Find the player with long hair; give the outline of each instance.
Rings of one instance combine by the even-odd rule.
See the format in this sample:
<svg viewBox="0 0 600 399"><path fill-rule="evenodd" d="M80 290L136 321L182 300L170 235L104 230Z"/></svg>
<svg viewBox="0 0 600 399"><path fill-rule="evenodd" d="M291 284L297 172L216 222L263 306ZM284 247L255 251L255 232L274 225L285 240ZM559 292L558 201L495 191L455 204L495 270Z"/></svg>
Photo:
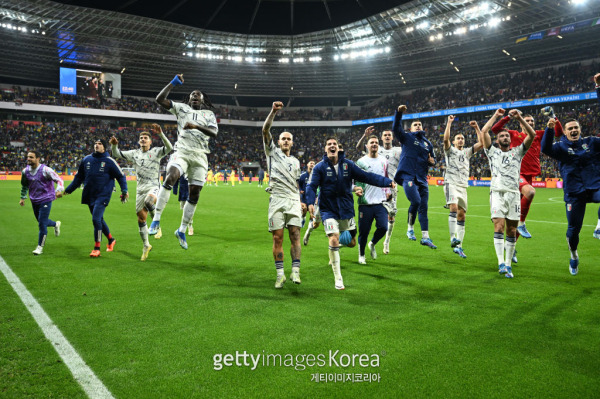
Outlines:
<svg viewBox="0 0 600 399"><path fill-rule="evenodd" d="M217 137L218 127L215 115L209 108L213 107L211 102L205 93L199 90L191 91L185 103L175 102L166 98L173 88L184 83L183 74L178 74L173 79L156 97L157 103L177 117L178 137L174 147L175 151L171 156L168 164L166 178L159 192L155 215L149 230L150 236L159 233L161 216L170 196L173 185L184 173L189 181L189 197L184 206L181 224L175 233L183 250L188 248L185 232L195 212L201 190L206 181L208 166L207 154L210 153L209 146L209 139Z"/></svg>

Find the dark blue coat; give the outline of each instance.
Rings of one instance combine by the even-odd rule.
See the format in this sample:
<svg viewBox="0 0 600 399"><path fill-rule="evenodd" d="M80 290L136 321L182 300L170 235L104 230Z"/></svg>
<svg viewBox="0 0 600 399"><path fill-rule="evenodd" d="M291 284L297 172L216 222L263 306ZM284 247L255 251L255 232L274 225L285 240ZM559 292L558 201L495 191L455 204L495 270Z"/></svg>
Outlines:
<svg viewBox="0 0 600 399"><path fill-rule="evenodd" d="M553 143L554 133L554 129L547 128L541 142L541 151L545 154L559 161L559 169L563 180L564 200L568 202L570 196L580 194L588 190L593 190L600 189L600 164L597 159L600 154L600 138L596 137L585 137L573 142L565 136L555 143Z"/></svg>
<svg viewBox="0 0 600 399"><path fill-rule="evenodd" d="M314 204L317 188L320 187L319 199L319 207L322 220L331 219L341 220L353 218L355 214L354 209L354 202L352 188L353 180L380 187L389 187L393 181L386 177L364 171L351 161L344 158L344 154L341 150L338 154L338 173L336 175L334 166L326 155L322 158L324 159L314 167L306 188L306 204Z"/></svg>
<svg viewBox="0 0 600 399"><path fill-rule="evenodd" d="M417 183L424 185L428 185L427 177L430 164L428 160L429 156L435 158L433 144L426 138L424 131L414 132L405 132L402 126L402 113L396 112L392 128L395 137L402 145L402 151L399 162L397 171L394 179L398 184L402 184L404 180L411 181L417 181Z"/></svg>
<svg viewBox="0 0 600 399"><path fill-rule="evenodd" d="M127 185L126 178L121 169L113 158L111 158L107 152L101 153L96 152L85 157L80 164L78 171L73 181L65 190L69 195L83 183L84 185L81 204L92 204L99 200L107 207L114 189L114 180L117 179L121 188L122 193L127 193Z"/></svg>
<svg viewBox="0 0 600 399"><path fill-rule="evenodd" d="M307 182L310 176L308 172L306 171L301 174L299 179L298 182L299 186L301 203L307 204L306 199L306 190Z"/></svg>

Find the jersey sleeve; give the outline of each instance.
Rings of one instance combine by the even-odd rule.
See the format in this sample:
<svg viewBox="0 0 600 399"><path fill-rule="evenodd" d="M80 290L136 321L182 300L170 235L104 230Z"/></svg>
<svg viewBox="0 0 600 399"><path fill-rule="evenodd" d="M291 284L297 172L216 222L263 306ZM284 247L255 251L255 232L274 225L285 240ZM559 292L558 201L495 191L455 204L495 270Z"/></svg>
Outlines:
<svg viewBox="0 0 600 399"><path fill-rule="evenodd" d="M48 179L52 180L57 184L56 191L64 191L64 183L63 181L57 173L51 168L47 166L45 166L43 172L45 177Z"/></svg>
<svg viewBox="0 0 600 399"><path fill-rule="evenodd" d="M179 111L184 105L183 103L175 102L171 100L171 107L169 110L169 112L176 116L178 116L177 115Z"/></svg>
<svg viewBox="0 0 600 399"><path fill-rule="evenodd" d="M135 151L135 150L122 151L116 147L113 155L114 155L115 158L121 158L127 161L133 161L133 155Z"/></svg>
<svg viewBox="0 0 600 399"><path fill-rule="evenodd" d="M217 130L218 132L218 126L215 114L211 111L207 111L206 114L206 121L207 127L211 127Z"/></svg>

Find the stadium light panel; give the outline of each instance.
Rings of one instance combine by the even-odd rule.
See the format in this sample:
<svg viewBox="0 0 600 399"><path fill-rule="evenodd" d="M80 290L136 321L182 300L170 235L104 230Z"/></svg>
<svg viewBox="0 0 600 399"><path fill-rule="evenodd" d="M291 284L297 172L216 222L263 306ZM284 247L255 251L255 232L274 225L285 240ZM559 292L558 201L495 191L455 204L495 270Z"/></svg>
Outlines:
<svg viewBox="0 0 600 399"><path fill-rule="evenodd" d="M442 39L443 36L442 33L438 33L436 37L438 40Z"/></svg>
<svg viewBox="0 0 600 399"><path fill-rule="evenodd" d="M289 63L290 61L290 59L288 58L280 58L279 61L279 63Z"/></svg>
<svg viewBox="0 0 600 399"><path fill-rule="evenodd" d="M510 53L504 49L501 51L506 54L508 56L510 56Z"/></svg>
<svg viewBox="0 0 600 399"><path fill-rule="evenodd" d="M558 40L559 39L563 39L563 37L561 35L557 35Z"/></svg>
<svg viewBox="0 0 600 399"><path fill-rule="evenodd" d="M429 27L429 23L428 21L424 21L422 22L415 27L418 29L427 29Z"/></svg>
<svg viewBox="0 0 600 399"><path fill-rule="evenodd" d="M238 85L236 82L234 85L234 90L237 90Z"/></svg>
<svg viewBox="0 0 600 399"><path fill-rule="evenodd" d="M458 72L459 72L459 68L455 66L454 69Z"/></svg>
<svg viewBox="0 0 600 399"><path fill-rule="evenodd" d="M514 61L516 61L518 60L514 57L512 57L513 62Z"/></svg>
<svg viewBox="0 0 600 399"><path fill-rule="evenodd" d="M489 20L489 26L491 27L495 27L499 25L501 21L499 18L493 18Z"/></svg>
<svg viewBox="0 0 600 399"><path fill-rule="evenodd" d="M336 54L335 56L334 54L334 60L337 61L340 59L340 56Z"/></svg>

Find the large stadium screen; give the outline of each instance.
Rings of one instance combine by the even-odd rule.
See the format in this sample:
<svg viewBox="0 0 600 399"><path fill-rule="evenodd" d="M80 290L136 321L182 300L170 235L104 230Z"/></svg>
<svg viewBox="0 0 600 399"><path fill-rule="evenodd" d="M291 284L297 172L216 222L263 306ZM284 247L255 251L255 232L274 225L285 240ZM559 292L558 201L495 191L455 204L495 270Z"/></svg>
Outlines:
<svg viewBox="0 0 600 399"><path fill-rule="evenodd" d="M65 68L60 67L60 93L64 94L81 95L94 99L103 98L121 98L121 75L117 73L108 73L99 71Z"/></svg>

